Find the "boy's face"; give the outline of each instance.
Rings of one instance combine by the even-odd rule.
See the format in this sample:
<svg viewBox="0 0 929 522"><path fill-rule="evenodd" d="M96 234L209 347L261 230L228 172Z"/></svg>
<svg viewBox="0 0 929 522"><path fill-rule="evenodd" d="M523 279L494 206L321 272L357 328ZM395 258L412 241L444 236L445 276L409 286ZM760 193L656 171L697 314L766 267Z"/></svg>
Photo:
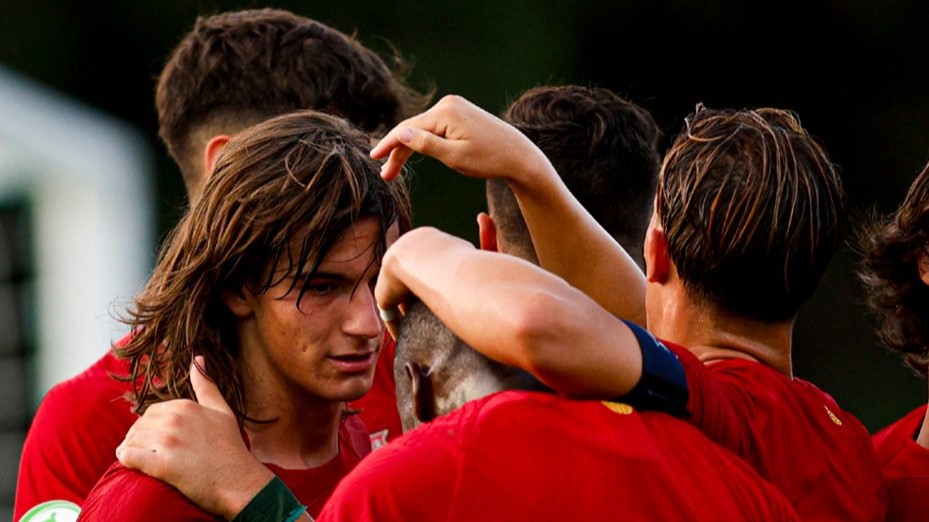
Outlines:
<svg viewBox="0 0 929 522"><path fill-rule="evenodd" d="M297 396L335 401L351 401L359 398L369 390L384 331L378 312L373 291L380 265L373 259L374 247L381 231L377 218L369 217L359 220L345 232L321 263L297 308L300 283L288 294L293 278L286 279L261 294L253 294L243 288L243 312L232 310L240 317L239 332L241 353L252 392L259 393L270 399ZM395 225L388 232L388 244L398 236Z"/></svg>

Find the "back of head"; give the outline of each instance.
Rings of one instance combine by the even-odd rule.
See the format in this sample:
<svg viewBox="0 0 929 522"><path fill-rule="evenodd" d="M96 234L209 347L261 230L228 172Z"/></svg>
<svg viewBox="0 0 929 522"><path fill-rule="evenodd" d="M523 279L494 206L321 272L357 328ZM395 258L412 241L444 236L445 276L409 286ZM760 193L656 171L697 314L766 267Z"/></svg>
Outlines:
<svg viewBox="0 0 929 522"><path fill-rule="evenodd" d="M634 258L641 265L641 248L651 212L660 160L657 148L660 132L651 115L644 109L606 89L575 86L547 86L532 89L522 94L506 111L504 118L534 142L550 160L570 191L591 214ZM512 245L515 254L532 261L536 260L527 229L513 194L502 180L490 180L487 186L488 203L504 245Z"/></svg>
<svg viewBox="0 0 929 522"><path fill-rule="evenodd" d="M240 133L228 143L198 199L167 238L148 284L137 298L127 320L135 333L131 342L117 353L131 359L132 379L144 378L136 391L141 411L157 400L191 396L187 370L195 353L203 354L210 363L209 373L241 421L245 410L238 357L237 321L222 299L224 292L240 293L245 286L255 296L282 282L290 284L288 292L296 292L298 306L323 259L356 222L369 216L377 219L381 231L372 247L374 264L378 262L386 249L386 231L394 223L409 223L409 200L403 183L388 183L380 178L378 165L369 157L368 136L339 118L313 111L302 111L274 118Z"/></svg>
<svg viewBox="0 0 929 522"><path fill-rule="evenodd" d="M920 277L925 269L921 263L929 254L929 165L927 165L911 185L904 201L896 211L886 218L874 217L859 231L859 245L863 255L859 273L867 291L866 302L879 321L878 335L888 347L902 353L906 363L925 376L929 359L929 288Z"/></svg>
<svg viewBox="0 0 929 522"><path fill-rule="evenodd" d="M203 149L210 138L219 134L232 134L271 117L302 109L314 109L342 116L370 134L385 131L421 108L426 100L404 85L377 54L363 46L353 38L321 23L282 10L262 9L231 12L198 18L195 25L174 50L159 79L156 96L160 136L183 173L189 192L196 193L203 175Z"/></svg>
<svg viewBox="0 0 929 522"><path fill-rule="evenodd" d="M845 215L845 201L840 177L821 146L802 128L794 114L776 109L741 110L711 110L700 106L686 121L686 126L666 155L659 177L657 211L668 242L669 254L690 296L725 312L765 322L790 320L813 292L841 241Z"/></svg>
<svg viewBox="0 0 929 522"><path fill-rule="evenodd" d="M469 401L506 389L521 388L537 388L537 383L526 373L490 360L466 344L452 332L421 302L415 302L404 317L396 347L394 367L398 407L404 430L408 431L421 423L450 412Z"/></svg>

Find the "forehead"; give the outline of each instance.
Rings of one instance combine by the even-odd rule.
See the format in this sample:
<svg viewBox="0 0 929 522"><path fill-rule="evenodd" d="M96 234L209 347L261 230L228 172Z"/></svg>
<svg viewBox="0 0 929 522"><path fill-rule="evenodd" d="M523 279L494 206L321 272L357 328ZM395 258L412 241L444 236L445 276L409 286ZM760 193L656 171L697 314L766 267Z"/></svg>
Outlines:
<svg viewBox="0 0 929 522"><path fill-rule="evenodd" d="M376 217L366 217L357 221L342 233L322 260L321 266L346 264L361 261L368 261L377 244L384 239L381 233L380 219Z"/></svg>

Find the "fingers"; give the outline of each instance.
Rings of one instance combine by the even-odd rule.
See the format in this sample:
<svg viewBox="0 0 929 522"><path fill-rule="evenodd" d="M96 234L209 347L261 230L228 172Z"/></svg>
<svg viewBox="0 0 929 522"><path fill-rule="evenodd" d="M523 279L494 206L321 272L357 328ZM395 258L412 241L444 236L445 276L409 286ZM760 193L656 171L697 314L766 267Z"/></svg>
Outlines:
<svg viewBox="0 0 929 522"><path fill-rule="evenodd" d="M379 315L385 326L393 339L396 340L398 333L400 320L402 316L398 307L389 308L385 309L378 306Z"/></svg>
<svg viewBox="0 0 929 522"><path fill-rule="evenodd" d="M194 358L190 368L190 374L191 384L198 402L204 407L221 412L225 413L231 416L234 414L215 384L205 373L205 361L204 357L199 355Z"/></svg>
<svg viewBox="0 0 929 522"><path fill-rule="evenodd" d="M391 181L399 176L405 163L412 155L414 151L401 145L390 151L388 158L382 166L380 174L383 179L387 181Z"/></svg>
<svg viewBox="0 0 929 522"><path fill-rule="evenodd" d="M120 445L117 449L116 455L120 463L127 468L135 469L155 478L164 480L165 470L162 457L157 453L151 450Z"/></svg>

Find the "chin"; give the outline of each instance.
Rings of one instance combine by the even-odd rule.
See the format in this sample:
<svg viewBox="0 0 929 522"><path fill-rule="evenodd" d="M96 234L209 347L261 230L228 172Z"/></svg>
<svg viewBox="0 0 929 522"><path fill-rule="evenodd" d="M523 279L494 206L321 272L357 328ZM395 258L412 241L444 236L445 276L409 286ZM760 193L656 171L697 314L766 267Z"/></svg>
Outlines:
<svg viewBox="0 0 929 522"><path fill-rule="evenodd" d="M355 382L344 383L344 386L341 386L337 393L338 397L333 397L334 400L351 402L362 398L368 393L372 385L373 379L371 378L362 380L360 379Z"/></svg>

